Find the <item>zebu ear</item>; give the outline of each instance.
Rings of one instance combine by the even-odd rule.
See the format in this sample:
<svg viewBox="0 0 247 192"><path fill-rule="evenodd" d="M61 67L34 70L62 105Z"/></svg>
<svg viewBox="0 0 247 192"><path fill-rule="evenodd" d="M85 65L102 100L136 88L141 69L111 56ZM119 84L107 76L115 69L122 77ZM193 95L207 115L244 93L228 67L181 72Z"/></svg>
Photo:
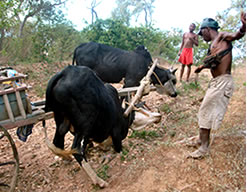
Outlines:
<svg viewBox="0 0 247 192"><path fill-rule="evenodd" d="M172 74L175 75L175 71L176 72L178 68L174 69L173 68L172 66L170 69L169 69Z"/></svg>

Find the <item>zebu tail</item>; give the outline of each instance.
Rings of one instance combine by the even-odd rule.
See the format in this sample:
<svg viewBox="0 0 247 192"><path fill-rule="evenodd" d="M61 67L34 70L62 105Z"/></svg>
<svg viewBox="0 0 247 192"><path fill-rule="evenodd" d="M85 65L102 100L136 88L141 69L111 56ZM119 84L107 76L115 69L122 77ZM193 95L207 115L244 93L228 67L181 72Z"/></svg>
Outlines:
<svg viewBox="0 0 247 192"><path fill-rule="evenodd" d="M73 55L72 65L75 65L76 53L76 48Z"/></svg>
<svg viewBox="0 0 247 192"><path fill-rule="evenodd" d="M59 80L62 78L63 74L64 73L60 72L56 74L49 80L46 91L45 111L46 112L52 111L53 105L54 104L53 99L52 93L53 89Z"/></svg>
<svg viewBox="0 0 247 192"><path fill-rule="evenodd" d="M78 153L75 149L67 150L61 149L57 147L52 143L50 141L47 136L47 131L45 126L44 128L45 138L45 142L48 148L55 154L63 158L64 159L68 160L72 160L72 154L76 154Z"/></svg>
<svg viewBox="0 0 247 192"><path fill-rule="evenodd" d="M68 160L72 160L72 156L73 154L77 154L79 153L75 150L77 149L73 149L67 150L61 149L57 147L52 143L50 141L47 136L45 139L45 142L47 146L54 154L59 156L63 158L64 159Z"/></svg>
<svg viewBox="0 0 247 192"><path fill-rule="evenodd" d="M52 90L53 88L61 77L62 77L62 73L60 73L62 72L58 73L50 79L47 86L46 93L45 107L44 109L45 113L48 112L52 110L51 106L52 104ZM45 128L46 124L45 120L42 121L43 128Z"/></svg>
<svg viewBox="0 0 247 192"><path fill-rule="evenodd" d="M45 119L43 122L44 133L45 135L45 142L48 148L55 154L63 158L64 159L68 160L72 160L72 154L77 152L75 151L77 150L64 150L57 147L52 143L50 141L48 137L47 136L47 129L45 125Z"/></svg>

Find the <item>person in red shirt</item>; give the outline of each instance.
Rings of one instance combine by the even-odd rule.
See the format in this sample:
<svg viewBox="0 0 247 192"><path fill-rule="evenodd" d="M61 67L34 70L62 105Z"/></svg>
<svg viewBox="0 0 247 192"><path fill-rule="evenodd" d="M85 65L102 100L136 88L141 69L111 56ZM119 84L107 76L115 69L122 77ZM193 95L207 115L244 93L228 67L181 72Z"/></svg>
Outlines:
<svg viewBox="0 0 247 192"><path fill-rule="evenodd" d="M182 42L178 55L180 56L178 62L180 62L182 64L181 68L180 77L180 81L182 81L182 79L184 71L185 66L187 66L187 69L188 67L186 80L188 83L191 71L191 67L193 63L193 45L198 46L198 35L194 33L195 27L196 27L194 23L191 23L189 27L189 32L184 33Z"/></svg>

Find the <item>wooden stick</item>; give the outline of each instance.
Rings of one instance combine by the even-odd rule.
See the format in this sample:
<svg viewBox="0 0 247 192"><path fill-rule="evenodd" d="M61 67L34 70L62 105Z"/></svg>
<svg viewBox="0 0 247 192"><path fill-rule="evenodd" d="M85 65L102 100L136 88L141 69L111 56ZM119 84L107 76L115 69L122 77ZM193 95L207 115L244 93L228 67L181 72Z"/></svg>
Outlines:
<svg viewBox="0 0 247 192"><path fill-rule="evenodd" d="M124 113L124 116L127 117L132 110L134 106L134 105L142 96L143 91L145 86L149 84L150 80L150 78L158 62L158 60L156 59L153 64L151 68L149 70L146 76L142 79L139 87L135 95L135 96L128 107Z"/></svg>
<svg viewBox="0 0 247 192"><path fill-rule="evenodd" d="M99 177L97 175L91 167L87 162L83 161L82 164L82 166L85 171L92 180L95 185L97 185L98 184L101 188L106 187L109 185L108 183Z"/></svg>
<svg viewBox="0 0 247 192"><path fill-rule="evenodd" d="M136 93L139 87L129 87L125 88L121 88L116 91L118 91L118 95L121 96L128 96L129 93ZM150 91L156 91L156 87L154 86L150 86Z"/></svg>
<svg viewBox="0 0 247 192"><path fill-rule="evenodd" d="M15 92L16 96L17 102L19 109L20 112L22 117L25 119L26 117L26 112L25 112L23 103L21 99L20 92L18 91Z"/></svg>
<svg viewBox="0 0 247 192"><path fill-rule="evenodd" d="M15 121L13 113L9 102L8 97L5 93L3 96L5 106L9 117L12 122L14 122Z"/></svg>
<svg viewBox="0 0 247 192"><path fill-rule="evenodd" d="M199 73L196 73L195 76L195 84L197 84L199 79Z"/></svg>

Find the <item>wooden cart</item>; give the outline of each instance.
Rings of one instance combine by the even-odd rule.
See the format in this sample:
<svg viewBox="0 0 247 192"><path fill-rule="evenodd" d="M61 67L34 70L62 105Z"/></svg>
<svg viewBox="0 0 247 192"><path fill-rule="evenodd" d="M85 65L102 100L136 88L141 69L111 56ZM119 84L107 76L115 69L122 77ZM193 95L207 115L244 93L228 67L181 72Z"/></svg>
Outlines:
<svg viewBox="0 0 247 192"><path fill-rule="evenodd" d="M17 179L19 170L19 159L17 150L14 142L11 136L8 132L9 129L20 127L33 124L43 120L53 118L53 112L47 113L44 112L44 107L45 101L37 102L31 104L26 94L26 92L30 87L27 86L24 81L27 76L22 74L17 75L12 77L5 77L1 76L0 79L0 139L6 137L9 142L12 149L13 155L13 161L4 162L0 162L0 166L12 164L13 166L13 176L10 182L6 184L7 183L1 183L0 179L0 185L4 185L9 187L9 191L14 191L17 183Z"/></svg>

